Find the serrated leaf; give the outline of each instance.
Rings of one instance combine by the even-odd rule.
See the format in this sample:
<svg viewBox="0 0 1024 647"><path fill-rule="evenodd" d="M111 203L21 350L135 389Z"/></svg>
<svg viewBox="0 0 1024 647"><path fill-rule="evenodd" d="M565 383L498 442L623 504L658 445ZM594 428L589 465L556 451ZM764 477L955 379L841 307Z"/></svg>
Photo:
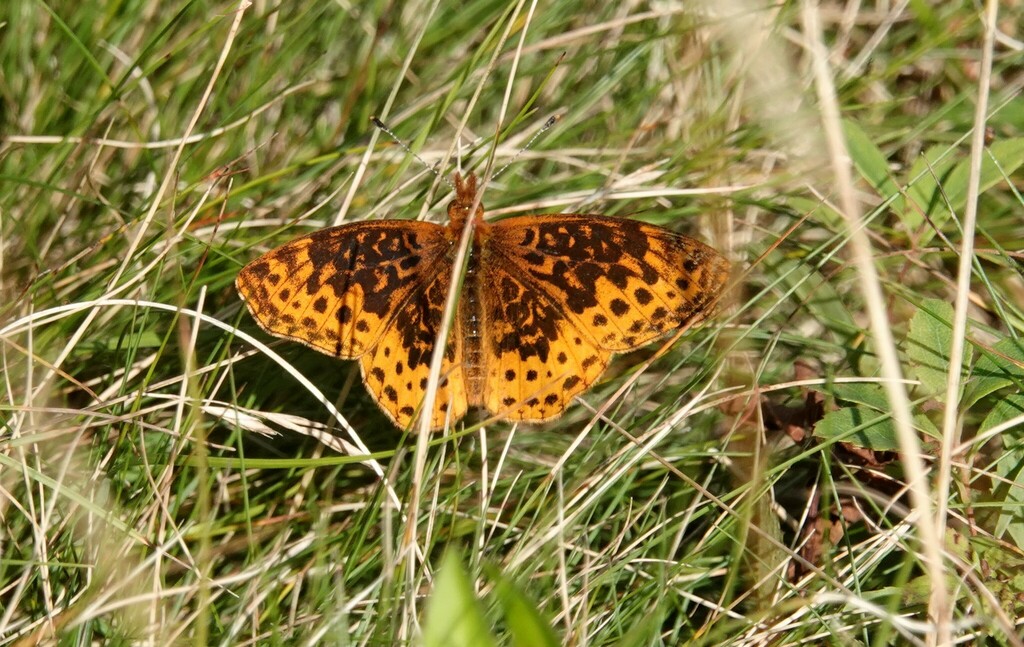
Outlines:
<svg viewBox="0 0 1024 647"><path fill-rule="evenodd" d="M814 436L825 441L849 443L861 447L877 451L896 451L899 447L895 427L889 414L866 407L847 407L827 413L814 427ZM915 428L935 439L939 436L938 430L928 418L919 415L914 417Z"/></svg>
<svg viewBox="0 0 1024 647"><path fill-rule="evenodd" d="M925 299L911 319L909 330L906 340L906 352L911 374L921 381L923 389L930 395L940 400L944 399L947 377L950 368L949 353L952 341L951 323L953 318L953 308L948 302L935 299Z"/></svg>
<svg viewBox="0 0 1024 647"><path fill-rule="evenodd" d="M490 647L497 644L489 628L482 607L477 598L472 582L455 553L450 551L444 557L429 598L423 624L423 647Z"/></svg>

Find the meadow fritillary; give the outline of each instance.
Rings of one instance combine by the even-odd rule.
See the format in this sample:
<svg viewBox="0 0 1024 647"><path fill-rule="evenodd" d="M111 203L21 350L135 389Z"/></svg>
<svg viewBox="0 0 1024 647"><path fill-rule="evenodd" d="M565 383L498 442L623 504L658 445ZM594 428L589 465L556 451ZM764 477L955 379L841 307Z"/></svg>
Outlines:
<svg viewBox="0 0 1024 647"><path fill-rule="evenodd" d="M633 350L702 315L721 293L731 266L721 254L701 242L660 227L632 220L585 214L549 214L514 217L491 223L484 221L482 204L471 213L478 194L476 177L455 175L456 197L448 206L449 225L417 221L368 221L327 228L296 239L261 256L242 269L234 284L259 326L272 335L299 341L321 352L345 359L358 359L366 387L386 414L401 428L410 427L419 410L454 268L453 261L466 218L476 219L471 253L443 363L440 386L429 421L433 429L462 418L470 406L479 406L502 419L536 422L556 417L599 378L613 354Z"/></svg>

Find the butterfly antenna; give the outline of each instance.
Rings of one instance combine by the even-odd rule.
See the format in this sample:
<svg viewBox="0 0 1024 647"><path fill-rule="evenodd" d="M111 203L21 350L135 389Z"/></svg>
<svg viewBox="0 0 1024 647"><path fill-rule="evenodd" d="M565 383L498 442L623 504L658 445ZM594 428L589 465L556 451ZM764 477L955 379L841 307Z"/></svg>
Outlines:
<svg viewBox="0 0 1024 647"><path fill-rule="evenodd" d="M533 135L530 139L507 163L491 176L491 180L497 177L516 162L524 152L530 149L536 140L556 123L562 117L559 115L552 115L543 125L538 132Z"/></svg>
<svg viewBox="0 0 1024 647"><path fill-rule="evenodd" d="M379 119L375 116L371 116L371 122L380 130L388 135L409 154L440 178L454 191L456 188L447 177L443 176L434 165L429 164L408 145L405 141L400 138L387 126Z"/></svg>

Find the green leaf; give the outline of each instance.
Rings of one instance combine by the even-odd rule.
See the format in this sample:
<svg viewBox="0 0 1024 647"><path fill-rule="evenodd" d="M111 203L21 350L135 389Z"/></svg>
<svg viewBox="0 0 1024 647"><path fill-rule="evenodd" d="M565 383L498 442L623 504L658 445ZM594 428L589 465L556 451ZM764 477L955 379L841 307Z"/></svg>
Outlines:
<svg viewBox="0 0 1024 647"><path fill-rule="evenodd" d="M823 388L819 391L826 396L830 394L837 400L866 406L877 411L886 411L889 407L888 397L882 385L873 383L843 383L841 384L832 384L829 389Z"/></svg>
<svg viewBox="0 0 1024 647"><path fill-rule="evenodd" d="M970 157L965 155L959 156L949 155L940 162L934 161L930 172L927 162L932 154L936 157L945 152L932 149L912 167L911 180L921 173L925 174L907 190L917 207L909 205L904 219L912 231L924 222L922 216L911 214L919 208L929 215L936 228L942 229L954 213L961 216L968 199L968 181L970 173ZM983 193L998 183L1002 182L1024 164L1024 138L1011 138L998 141L988 146L982 159L979 193ZM923 227L917 246L927 246L936 233L931 227ZM942 184L936 184L936 175ZM953 164L959 158L959 163Z"/></svg>
<svg viewBox="0 0 1024 647"><path fill-rule="evenodd" d="M932 146L916 159L907 175L908 186L905 192L909 199L900 220L910 235L918 234L929 239L934 235L922 214L933 214L941 197L938 187L950 171L957 158L955 150L951 150L947 145Z"/></svg>
<svg viewBox="0 0 1024 647"><path fill-rule="evenodd" d="M953 308L948 302L935 299L926 299L920 305L910 322L909 332L906 341L906 351L911 374L921 381L923 389L927 394L940 400L944 399L947 377L950 368L949 353L952 341L951 329L953 316Z"/></svg>
<svg viewBox="0 0 1024 647"><path fill-rule="evenodd" d="M877 451L896 451L899 447L895 427L889 414L868 407L856 406L843 408L826 414L817 424L814 429L814 436L826 442L842 442ZM914 416L915 429L935 438L939 436L937 428L925 416Z"/></svg>
<svg viewBox="0 0 1024 647"><path fill-rule="evenodd" d="M1007 421L1020 416L1024 413L1024 394L1018 393L1010 393L995 403L980 425L979 434L983 434L989 430ZM1003 444L1010 452L1014 448L1010 445L1019 444L1015 441L1007 443L1005 436ZM1024 498L1024 489L1021 489L1021 494Z"/></svg>
<svg viewBox="0 0 1024 647"><path fill-rule="evenodd" d="M498 604L503 613L511 638L511 644L515 647L557 647L562 644L552 627L545 619L535 603L513 582L499 573L495 573L492 578L496 581L495 596Z"/></svg>
<svg viewBox="0 0 1024 647"><path fill-rule="evenodd" d="M980 178L980 192L983 193L998 183L1005 181L1010 176L1024 163L1024 138L1011 138L997 141L988 146L982 158ZM944 186L946 197L955 212L961 212L967 204L970 167L970 156L964 156L963 160L953 168Z"/></svg>
<svg viewBox="0 0 1024 647"><path fill-rule="evenodd" d="M999 515L996 525L995 536L1000 537L1009 534L1018 547L1024 545L1024 474L1024 446L1021 441L1021 429L1014 428L1003 433L1000 438L1004 448L995 464L995 472L1000 478L994 480L992 499L1001 503L997 508ZM1007 421L1024 414L1024 394L1013 392L996 402L982 423L979 433L983 433Z"/></svg>
<svg viewBox="0 0 1024 647"><path fill-rule="evenodd" d="M776 279L779 286L788 290L792 290L798 301L804 303L805 309L813 314L817 320L831 330L844 337L858 334L862 331L847 308L842 297L836 292L834 282L828 280L806 262L801 259L790 259L777 252L773 252L766 257L763 264L765 276Z"/></svg>
<svg viewBox="0 0 1024 647"><path fill-rule="evenodd" d="M809 215L809 220L820 224L830 231L845 231L845 220L841 215L825 202L817 199L810 199L798 196L790 196L787 200L788 206L798 213Z"/></svg>
<svg viewBox="0 0 1024 647"><path fill-rule="evenodd" d="M968 409L984 397L1000 389L1013 385L1019 390L1024 390L1024 342L1005 337L989 349L979 346L982 354L976 364L966 385L963 400L963 407Z"/></svg>
<svg viewBox="0 0 1024 647"><path fill-rule="evenodd" d="M847 143L848 151L855 166L860 173L884 200L893 199L891 209L902 212L905 208L904 200L901 194L900 187L891 176L887 159L866 134L856 123L848 121L842 123Z"/></svg>
<svg viewBox="0 0 1024 647"><path fill-rule="evenodd" d="M423 624L423 646L428 647L489 647L497 644L488 626L483 609L476 596L472 582L454 552L450 551L444 557L428 602Z"/></svg>

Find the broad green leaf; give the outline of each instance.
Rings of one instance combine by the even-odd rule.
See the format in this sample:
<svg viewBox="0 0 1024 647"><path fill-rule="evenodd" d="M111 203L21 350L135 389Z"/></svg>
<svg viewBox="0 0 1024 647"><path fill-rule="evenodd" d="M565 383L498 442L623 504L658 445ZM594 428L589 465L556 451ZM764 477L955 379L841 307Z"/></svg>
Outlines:
<svg viewBox="0 0 1024 647"><path fill-rule="evenodd" d="M896 451L899 447L896 432L890 415L867 407L857 406L843 408L826 414L817 424L813 435L825 441L844 442L876 451ZM914 417L915 429L935 438L940 434L932 422L925 417L920 415Z"/></svg>
<svg viewBox="0 0 1024 647"><path fill-rule="evenodd" d="M886 411L889 407L888 397L882 385L874 383L844 383L830 385L828 392L823 388L819 391L826 395L830 393L835 398L840 401L863 405L878 411Z"/></svg>
<svg viewBox="0 0 1024 647"><path fill-rule="evenodd" d="M982 354L976 364L966 385L962 406L968 409L984 397L1000 389L1011 386L1024 391L1024 343L1010 338L1005 338L996 343L990 350L978 346Z"/></svg>
<svg viewBox="0 0 1024 647"><path fill-rule="evenodd" d="M495 598L505 618L505 623L509 631L511 643L514 647L557 647L562 644L549 623L544 618L536 604L513 582L499 573L495 573L493 577L496 581Z"/></svg>
<svg viewBox="0 0 1024 647"><path fill-rule="evenodd" d="M942 400L945 393L947 376L950 369L949 354L952 341L951 329L953 316L953 308L948 302L935 299L925 299L911 319L908 335L906 339L906 352L911 374L921 381L923 388L927 394Z"/></svg>
<svg viewBox="0 0 1024 647"><path fill-rule="evenodd" d="M911 185L907 192L917 206L908 203L904 219L911 233L923 224L923 219L917 211L917 207L929 215L936 228L942 229L951 217L950 209L960 217L967 202L968 182L970 171L970 160L968 155L947 155L941 162L933 161L946 151L931 149L911 168L910 181L922 172L922 177ZM995 142L988 146L982 159L979 190L981 194L1008 177L1024 164L1024 138L1012 138ZM917 243L920 247L927 246L935 234L930 226L921 227L921 235ZM941 181L941 191L935 181L936 177ZM932 160L931 172L926 160ZM955 159L960 161L954 165Z"/></svg>
<svg viewBox="0 0 1024 647"><path fill-rule="evenodd" d="M906 194L909 199L906 204L906 209L901 219L909 235L914 237L918 235L930 237L932 234L923 214L932 214L936 208L934 201L941 199L941 193L937 191L938 183L943 181L957 159L955 151L951 151L947 145L930 147L916 159L907 175L908 184ZM923 230L929 228L929 233Z"/></svg>
<svg viewBox="0 0 1024 647"><path fill-rule="evenodd" d="M858 334L861 330L836 291L832 282L828 281L810 265L801 260L786 258L778 252L773 252L766 257L763 267L766 276L777 278L780 286L793 289L796 299L804 304L805 309L826 327L843 336Z"/></svg>
<svg viewBox="0 0 1024 647"><path fill-rule="evenodd" d="M489 647L497 644L488 626L483 609L476 596L472 582L455 553L450 551L444 557L430 594L423 623L423 647Z"/></svg>
<svg viewBox="0 0 1024 647"><path fill-rule="evenodd" d="M893 199L890 209L901 213L905 208L904 201L901 195L899 186L891 176L887 159L857 124L850 121L843 121L843 127L847 143L848 151L855 166L859 172L875 190L883 200Z"/></svg>
<svg viewBox="0 0 1024 647"><path fill-rule="evenodd" d="M984 192L1013 174L1024 162L1024 138L1012 138L997 141L988 146L983 156L980 177L980 192ZM954 167L944 185L945 195L955 212L961 212L967 204L970 164L969 156L965 155L961 162Z"/></svg>
<svg viewBox="0 0 1024 647"><path fill-rule="evenodd" d="M983 434L989 430L1007 421L1024 415L1024 394L1015 392L1008 394L994 403L991 409L980 425L979 434ZM1020 445L1019 441L1004 437L1003 444L1007 451L1014 451L1014 447ZM1024 489L1021 489L1022 500L1024 500ZM1022 429L1024 429L1024 423L1022 423ZM1019 435L1024 436L1024 432Z"/></svg>

